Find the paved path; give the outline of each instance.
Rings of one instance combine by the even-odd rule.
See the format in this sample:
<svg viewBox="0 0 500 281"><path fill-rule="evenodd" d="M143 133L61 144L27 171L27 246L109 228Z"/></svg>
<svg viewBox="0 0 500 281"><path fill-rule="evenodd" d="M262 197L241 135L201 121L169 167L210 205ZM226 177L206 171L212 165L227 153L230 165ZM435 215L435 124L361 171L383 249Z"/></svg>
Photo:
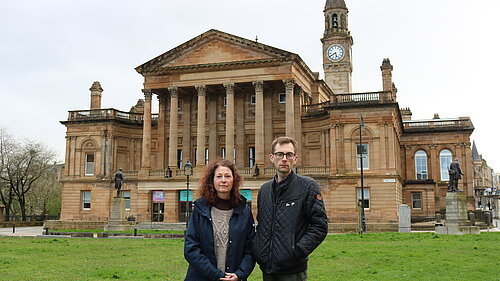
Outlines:
<svg viewBox="0 0 500 281"><path fill-rule="evenodd" d="M15 233L13 233L13 229L12 227L4 228L0 228L0 237L4 236L25 237L36 237L37 235L41 235L43 231L43 227L41 226L37 226L33 227L16 227L15 229Z"/></svg>

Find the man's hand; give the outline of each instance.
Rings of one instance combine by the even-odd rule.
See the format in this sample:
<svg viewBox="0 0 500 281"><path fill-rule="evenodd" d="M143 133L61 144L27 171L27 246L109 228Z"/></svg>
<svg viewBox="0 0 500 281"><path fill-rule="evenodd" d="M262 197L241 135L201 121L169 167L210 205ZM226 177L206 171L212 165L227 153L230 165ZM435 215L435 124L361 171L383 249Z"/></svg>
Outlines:
<svg viewBox="0 0 500 281"><path fill-rule="evenodd" d="M224 278L220 278L221 281L238 281L239 279L237 275L233 273L226 273L226 276Z"/></svg>

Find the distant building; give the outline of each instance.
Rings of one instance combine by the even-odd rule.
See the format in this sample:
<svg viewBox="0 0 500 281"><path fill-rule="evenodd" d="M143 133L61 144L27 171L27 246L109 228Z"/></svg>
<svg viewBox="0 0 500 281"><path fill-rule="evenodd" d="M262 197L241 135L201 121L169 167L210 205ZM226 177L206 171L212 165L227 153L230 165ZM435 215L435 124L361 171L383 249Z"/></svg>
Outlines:
<svg viewBox="0 0 500 281"><path fill-rule="evenodd" d="M468 210L474 208L474 178L470 137L474 127L469 117L421 120L412 120L410 108L400 109L397 99L397 90L392 80L393 65L385 58L380 66L383 88L374 92L352 93L352 39L348 26L348 10L343 0L327 0L324 11L325 23L322 43L324 80L319 79L319 74L310 70L299 55L267 45L216 30L210 30L137 67L136 71L144 77L144 98L128 112L101 107L102 87L98 81L91 86L91 109L70 111L67 120L60 122L67 127L66 142L66 163L63 176L62 220L104 221L109 217L111 199L115 193L112 182L114 173L121 167L124 171L123 195L127 200L127 213L140 221L178 222L185 220L186 209L196 197L199 173L209 160L224 158L234 161L245 178L242 191L256 214L256 198L261 185L276 173L268 158L273 138L288 135L299 141L297 173L314 177L321 186L332 231L355 231L357 222L357 204L361 199L360 170L364 171L364 202L368 231L397 230L397 205L404 204L411 206L413 220L433 219L436 212L444 213L449 164L453 158L458 157L464 175L458 187L466 193ZM194 172L187 190L183 167L188 159L194 165ZM152 98L159 100L158 114L152 114ZM360 133L360 115L365 122Z"/></svg>

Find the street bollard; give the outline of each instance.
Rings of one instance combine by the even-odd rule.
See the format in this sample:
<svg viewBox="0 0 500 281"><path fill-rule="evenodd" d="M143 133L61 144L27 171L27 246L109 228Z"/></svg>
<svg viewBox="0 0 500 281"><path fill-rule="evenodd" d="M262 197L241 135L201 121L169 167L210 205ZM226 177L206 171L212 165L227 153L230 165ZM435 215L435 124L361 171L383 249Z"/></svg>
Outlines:
<svg viewBox="0 0 500 281"><path fill-rule="evenodd" d="M49 235L49 229L47 228L43 229L45 230L45 235Z"/></svg>
<svg viewBox="0 0 500 281"><path fill-rule="evenodd" d="M15 228L16 226L14 222L13 227L13 233L15 233Z"/></svg>
<svg viewBox="0 0 500 281"><path fill-rule="evenodd" d="M134 236L137 236L137 230L138 229L134 228Z"/></svg>

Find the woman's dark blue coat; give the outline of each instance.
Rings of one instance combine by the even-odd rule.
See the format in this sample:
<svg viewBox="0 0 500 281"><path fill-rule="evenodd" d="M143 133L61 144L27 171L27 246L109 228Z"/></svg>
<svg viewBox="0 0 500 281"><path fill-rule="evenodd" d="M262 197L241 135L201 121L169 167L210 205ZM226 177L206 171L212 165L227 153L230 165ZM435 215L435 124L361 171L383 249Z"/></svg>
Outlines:
<svg viewBox="0 0 500 281"><path fill-rule="evenodd" d="M194 209L187 228L184 246L184 255L189 264L189 266L185 280L190 281L215 281L225 276L225 273L218 269L217 266L214 244L214 238L211 214L211 206L203 197L194 202ZM246 204L246 200L243 196L240 204L234 208L232 216L229 223L229 242L227 251L226 266L225 272L234 273L242 280L246 280L251 273L255 265L254 257L252 256L251 245L254 236L253 217L250 209Z"/></svg>

